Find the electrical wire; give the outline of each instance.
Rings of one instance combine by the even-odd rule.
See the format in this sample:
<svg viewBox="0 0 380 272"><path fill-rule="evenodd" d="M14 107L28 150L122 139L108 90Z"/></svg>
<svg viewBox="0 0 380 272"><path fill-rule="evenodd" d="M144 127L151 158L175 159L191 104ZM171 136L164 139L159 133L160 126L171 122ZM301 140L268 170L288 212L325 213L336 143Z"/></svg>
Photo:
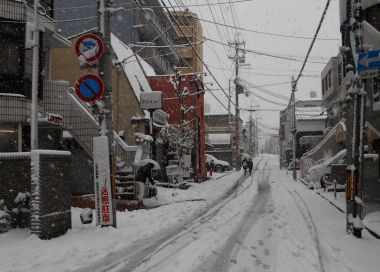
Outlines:
<svg viewBox="0 0 380 272"><path fill-rule="evenodd" d="M262 52L256 50L248 49L244 48L243 50L246 52L255 54L268 57L279 59L288 60L299 62L303 62L303 60L293 58L279 55L275 55L270 53ZM222 45L227 46L231 48L237 48L232 45L219 41L203 36L204 41L205 40L208 40ZM309 61L309 63L320 64L326 65L327 63L325 62Z"/></svg>
<svg viewBox="0 0 380 272"><path fill-rule="evenodd" d="M266 32L255 30L244 28L236 26L233 26L221 23L215 21L211 21L206 19L197 18L201 21L211 24L219 25L220 26L224 26L228 28L232 28L238 30L259 34L265 35L272 36L287 38L298 39L309 40L313 40L313 37L300 36L283 34L276 33ZM324 41L332 41L337 42L335 41L340 41L340 39L332 38L317 38L317 40Z"/></svg>
<svg viewBox="0 0 380 272"><path fill-rule="evenodd" d="M326 15L328 8L330 4L331 0L327 0L325 7L320 20L316 31L313 37L313 39L309 48L307 52L306 56L299 73L295 81L294 82L294 87L295 89L299 80L302 75L303 71L305 67L311 52L316 40L321 27Z"/></svg>

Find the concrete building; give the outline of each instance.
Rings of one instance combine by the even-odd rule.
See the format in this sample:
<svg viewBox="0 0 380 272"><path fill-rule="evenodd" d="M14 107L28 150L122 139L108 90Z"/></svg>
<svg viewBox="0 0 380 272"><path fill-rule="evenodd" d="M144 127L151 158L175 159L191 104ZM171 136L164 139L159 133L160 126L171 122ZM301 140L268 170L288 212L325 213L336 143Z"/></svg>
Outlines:
<svg viewBox="0 0 380 272"><path fill-rule="evenodd" d="M236 141L235 130L235 116L227 114L208 114L205 116L206 128L206 136L209 144L212 148L206 152L211 154L218 159L227 161L233 166L235 161L236 156L234 156L235 152ZM240 118L239 127L241 131L243 127L243 122ZM240 153L244 153L244 147L240 143ZM239 137L241 142L243 137Z"/></svg>
<svg viewBox="0 0 380 272"><path fill-rule="evenodd" d="M302 150L300 147L300 138L304 136L318 136L324 134L325 127L325 123L327 116L321 105L322 101L320 100L306 100L304 101L296 101L296 124L297 130L296 137L297 153L296 155L299 159L302 155ZM290 153L293 146L293 135L291 131L293 127L293 107L289 105L288 107L280 112L280 128L279 132L280 150L280 155L281 161L286 160L289 164Z"/></svg>
<svg viewBox="0 0 380 272"><path fill-rule="evenodd" d="M182 88L187 88L189 95L183 98L183 109L194 109L184 113L182 121L181 104L175 89L169 80L169 76L160 76L148 77L149 83L153 91L161 91L164 95L163 109L168 115L168 124L181 124L185 121L189 122L189 126L194 130L194 147L191 154L192 156L192 166L196 178L199 182L204 180L206 177L206 168L205 170L206 162L205 151L206 147L205 126L204 103L204 92L202 92L202 83L200 80L196 80L197 76L193 74L194 75L189 75L183 76ZM164 150L165 165L168 165L168 158L167 150Z"/></svg>
<svg viewBox="0 0 380 272"><path fill-rule="evenodd" d="M111 30L117 38L130 47L134 52L138 52L154 69L157 74L168 74L173 72L173 67L178 65L179 58L175 50L171 45L174 45L178 39L177 31L172 26L172 22L167 14L162 7L160 1L156 0L149 0L139 1L141 8L132 0L115 0L112 7L122 7L126 10L111 17ZM91 0L55 0L55 5L54 10L56 18L59 22L58 26L63 36L68 37L97 27L97 1Z"/></svg>
<svg viewBox="0 0 380 272"><path fill-rule="evenodd" d="M343 57L340 53L336 57L332 57L321 73L322 106L326 109L327 115L326 123L326 127L334 127L343 117L343 113L345 93L342 89L343 89Z"/></svg>
<svg viewBox="0 0 380 272"><path fill-rule="evenodd" d="M2 50L0 57L0 152L21 152L30 150L30 127L31 105L32 73L32 48L25 43L26 35L30 30L25 23L18 23L32 20L33 12L33 1L29 1L25 4L20 1L5 0L0 2L0 19L7 21L0 24L0 46ZM51 51L58 47L69 47L71 43L56 32L56 25L51 13L47 12L46 16L40 15L40 45L38 97L39 127L39 147L45 149L62 149L62 118L60 109L62 105L55 97L68 87L66 82L53 81L50 73ZM41 1L41 6L48 11L54 1Z"/></svg>
<svg viewBox="0 0 380 272"><path fill-rule="evenodd" d="M176 42L177 46L183 44L187 46L180 49L179 53L182 58L180 58L178 66L184 74L196 72L197 73L203 73L203 64L201 60L203 57L203 39L202 37L203 33L202 26L195 13L189 12L176 11L171 13L171 15L175 21L180 25L180 27L176 26L175 28L179 37ZM189 40L192 44L193 48L189 45Z"/></svg>

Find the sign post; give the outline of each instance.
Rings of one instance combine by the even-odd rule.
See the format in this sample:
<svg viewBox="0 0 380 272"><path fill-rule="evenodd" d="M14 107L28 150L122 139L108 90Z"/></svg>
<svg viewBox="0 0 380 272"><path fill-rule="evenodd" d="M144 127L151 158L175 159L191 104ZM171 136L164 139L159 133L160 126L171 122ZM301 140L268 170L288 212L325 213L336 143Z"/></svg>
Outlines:
<svg viewBox="0 0 380 272"><path fill-rule="evenodd" d="M108 140L107 136L99 136L94 138L93 142L94 162L95 203L97 219L97 225L106 226L112 226L113 224L114 217L112 210L113 205L112 201L111 184L110 175L111 177L110 168L109 153L108 144Z"/></svg>
<svg viewBox="0 0 380 272"><path fill-rule="evenodd" d="M153 114L155 110L163 108L162 107L163 96L162 92L158 91L153 91L155 92L145 92L147 93L142 92L140 95L140 106L142 110L148 110L150 113L150 135L152 136L153 140L151 144L151 157L154 161L156 158L156 145L155 147L156 138L153 129Z"/></svg>
<svg viewBox="0 0 380 272"><path fill-rule="evenodd" d="M90 62L92 62L98 59L103 55L104 51L104 45L101 39L101 38L94 34L85 34L78 39L75 46L75 51L78 57L79 57L83 56L85 61Z"/></svg>
<svg viewBox="0 0 380 272"><path fill-rule="evenodd" d="M86 74L77 80L76 84L76 88L75 88L77 96L83 101L86 102L92 102L96 101L102 97L104 90L104 85L102 81L98 76L90 74Z"/></svg>

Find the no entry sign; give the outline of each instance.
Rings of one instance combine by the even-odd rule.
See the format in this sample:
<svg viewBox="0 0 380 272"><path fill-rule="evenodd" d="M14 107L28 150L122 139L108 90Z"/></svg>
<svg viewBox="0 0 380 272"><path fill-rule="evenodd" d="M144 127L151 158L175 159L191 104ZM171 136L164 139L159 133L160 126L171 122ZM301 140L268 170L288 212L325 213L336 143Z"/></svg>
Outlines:
<svg viewBox="0 0 380 272"><path fill-rule="evenodd" d="M102 95L104 91L104 85L102 81L98 76L90 74L87 74L78 79L78 80L76 84L76 93L79 98L83 101L88 102L93 102L99 99Z"/></svg>
<svg viewBox="0 0 380 272"><path fill-rule="evenodd" d="M104 45L100 37L94 34L88 34L81 36L77 41L75 46L75 50L78 57L82 55L86 60L87 61L91 62L96 60L101 57L104 51Z"/></svg>

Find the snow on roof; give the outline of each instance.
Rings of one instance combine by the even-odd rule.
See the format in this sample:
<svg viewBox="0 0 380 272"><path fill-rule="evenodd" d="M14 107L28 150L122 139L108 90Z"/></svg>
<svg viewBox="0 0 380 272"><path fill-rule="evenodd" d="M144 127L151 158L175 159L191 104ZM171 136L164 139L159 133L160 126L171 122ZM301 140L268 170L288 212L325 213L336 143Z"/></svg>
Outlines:
<svg viewBox="0 0 380 272"><path fill-rule="evenodd" d="M229 133L225 133L227 134L210 134L208 135L209 141L209 143L213 145L224 144L230 144L231 134Z"/></svg>
<svg viewBox="0 0 380 272"><path fill-rule="evenodd" d="M299 120L323 120L327 118L327 115L323 108L320 106L314 106L312 107L296 107L296 119Z"/></svg>
<svg viewBox="0 0 380 272"><path fill-rule="evenodd" d="M113 34L111 32L111 44L114 52L117 57L118 61L122 62L123 60L127 59L123 64L124 72L133 90L138 101L140 101L140 96L141 92L152 92L151 88L137 59L132 50L121 41ZM149 116L148 111L144 110L144 115Z"/></svg>
<svg viewBox="0 0 380 272"><path fill-rule="evenodd" d="M138 58L138 59L146 75L146 76L150 77L151 76L156 76L156 74L152 66L150 65L144 60L139 56L137 54Z"/></svg>

